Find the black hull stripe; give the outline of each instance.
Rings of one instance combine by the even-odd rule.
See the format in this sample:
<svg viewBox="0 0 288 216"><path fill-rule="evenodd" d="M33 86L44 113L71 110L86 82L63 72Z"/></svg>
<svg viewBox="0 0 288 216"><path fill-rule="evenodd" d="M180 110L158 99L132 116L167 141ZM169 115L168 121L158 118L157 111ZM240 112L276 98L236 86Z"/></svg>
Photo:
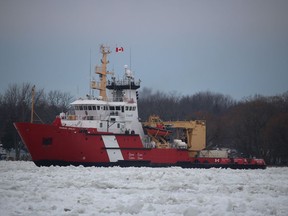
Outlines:
<svg viewBox="0 0 288 216"><path fill-rule="evenodd" d="M266 165L254 165L250 164L246 165L236 164L223 164L201 163L179 162L173 164L167 163L150 163L150 161L120 161L112 163L111 162L107 163L95 162L70 162L59 160L41 160L37 161L33 162L38 166L71 166L69 165L77 166L81 166L79 165L86 167L92 166L101 167L111 167L115 166L124 167L172 167L193 168L201 168L205 169L214 168L220 168L241 169L266 169Z"/></svg>

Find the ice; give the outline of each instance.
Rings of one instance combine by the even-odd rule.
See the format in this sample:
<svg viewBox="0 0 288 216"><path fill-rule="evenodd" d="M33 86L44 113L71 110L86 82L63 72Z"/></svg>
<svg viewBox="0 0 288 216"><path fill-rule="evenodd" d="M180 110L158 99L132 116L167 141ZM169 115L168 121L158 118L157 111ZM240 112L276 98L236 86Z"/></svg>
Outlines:
<svg viewBox="0 0 288 216"><path fill-rule="evenodd" d="M142 215L146 216L163 215L179 216L218 215L248 215L259 216L267 215L288 216L288 168L268 168L264 170L201 169L184 169L175 167L169 168L122 168L118 167L104 168L75 166L61 167L36 167L33 162L0 161L0 216L45 215L83 216L88 215L102 216L111 215Z"/></svg>

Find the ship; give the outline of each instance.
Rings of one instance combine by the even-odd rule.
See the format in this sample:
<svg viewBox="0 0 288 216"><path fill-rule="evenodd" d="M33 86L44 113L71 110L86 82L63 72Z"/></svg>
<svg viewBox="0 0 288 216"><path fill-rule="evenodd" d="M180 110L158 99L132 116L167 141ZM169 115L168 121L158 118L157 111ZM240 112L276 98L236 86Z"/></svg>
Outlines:
<svg viewBox="0 0 288 216"><path fill-rule="evenodd" d="M31 155L33 162L38 166L46 166L57 165L62 166L75 165L108 167L112 166L127 167L165 167L178 166L184 168L212 168L253 169L265 169L266 165L264 159L252 158L247 158L231 156L229 149L206 149L206 120L176 121L164 121L158 116L152 114L146 122L142 122L138 115L138 91L141 81L136 79L131 69L125 64L124 69L124 75L120 78L116 78L115 74L107 69L109 64L108 55L112 52L108 46L100 45L101 64L95 67L95 73L98 79L90 79L90 93L83 97L71 102L69 111L60 113L51 124L33 123L33 109L31 113L31 122L16 122L14 125ZM95 91L99 91L96 97Z"/></svg>

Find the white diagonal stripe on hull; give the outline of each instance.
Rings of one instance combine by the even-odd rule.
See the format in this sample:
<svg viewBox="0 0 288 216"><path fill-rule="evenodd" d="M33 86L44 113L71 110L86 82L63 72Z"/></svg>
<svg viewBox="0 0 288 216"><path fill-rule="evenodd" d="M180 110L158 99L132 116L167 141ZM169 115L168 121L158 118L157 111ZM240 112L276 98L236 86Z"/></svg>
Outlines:
<svg viewBox="0 0 288 216"><path fill-rule="evenodd" d="M102 135L102 137L104 144L106 148L119 148L119 145L115 136L107 135ZM124 159L122 153L120 149L106 149L110 162L117 162L118 160L122 160Z"/></svg>

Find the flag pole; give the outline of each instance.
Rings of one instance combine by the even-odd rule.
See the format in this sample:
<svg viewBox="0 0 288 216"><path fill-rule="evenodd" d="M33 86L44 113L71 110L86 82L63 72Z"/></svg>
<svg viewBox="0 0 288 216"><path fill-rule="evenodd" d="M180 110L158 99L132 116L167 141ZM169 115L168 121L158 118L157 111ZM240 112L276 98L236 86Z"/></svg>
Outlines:
<svg viewBox="0 0 288 216"><path fill-rule="evenodd" d="M90 91L90 96L92 96L92 90L91 86L92 78L92 74L91 69L92 71L91 62L91 47L90 49L90 63L89 61L90 67L89 65L90 75L89 85Z"/></svg>
<svg viewBox="0 0 288 216"><path fill-rule="evenodd" d="M35 90L35 84L32 88L32 94L31 109L31 119L30 121L32 124L34 120L33 116L34 118L34 104Z"/></svg>
<svg viewBox="0 0 288 216"><path fill-rule="evenodd" d="M132 71L132 66L131 53L131 46L130 48L129 54L130 62L130 68Z"/></svg>

